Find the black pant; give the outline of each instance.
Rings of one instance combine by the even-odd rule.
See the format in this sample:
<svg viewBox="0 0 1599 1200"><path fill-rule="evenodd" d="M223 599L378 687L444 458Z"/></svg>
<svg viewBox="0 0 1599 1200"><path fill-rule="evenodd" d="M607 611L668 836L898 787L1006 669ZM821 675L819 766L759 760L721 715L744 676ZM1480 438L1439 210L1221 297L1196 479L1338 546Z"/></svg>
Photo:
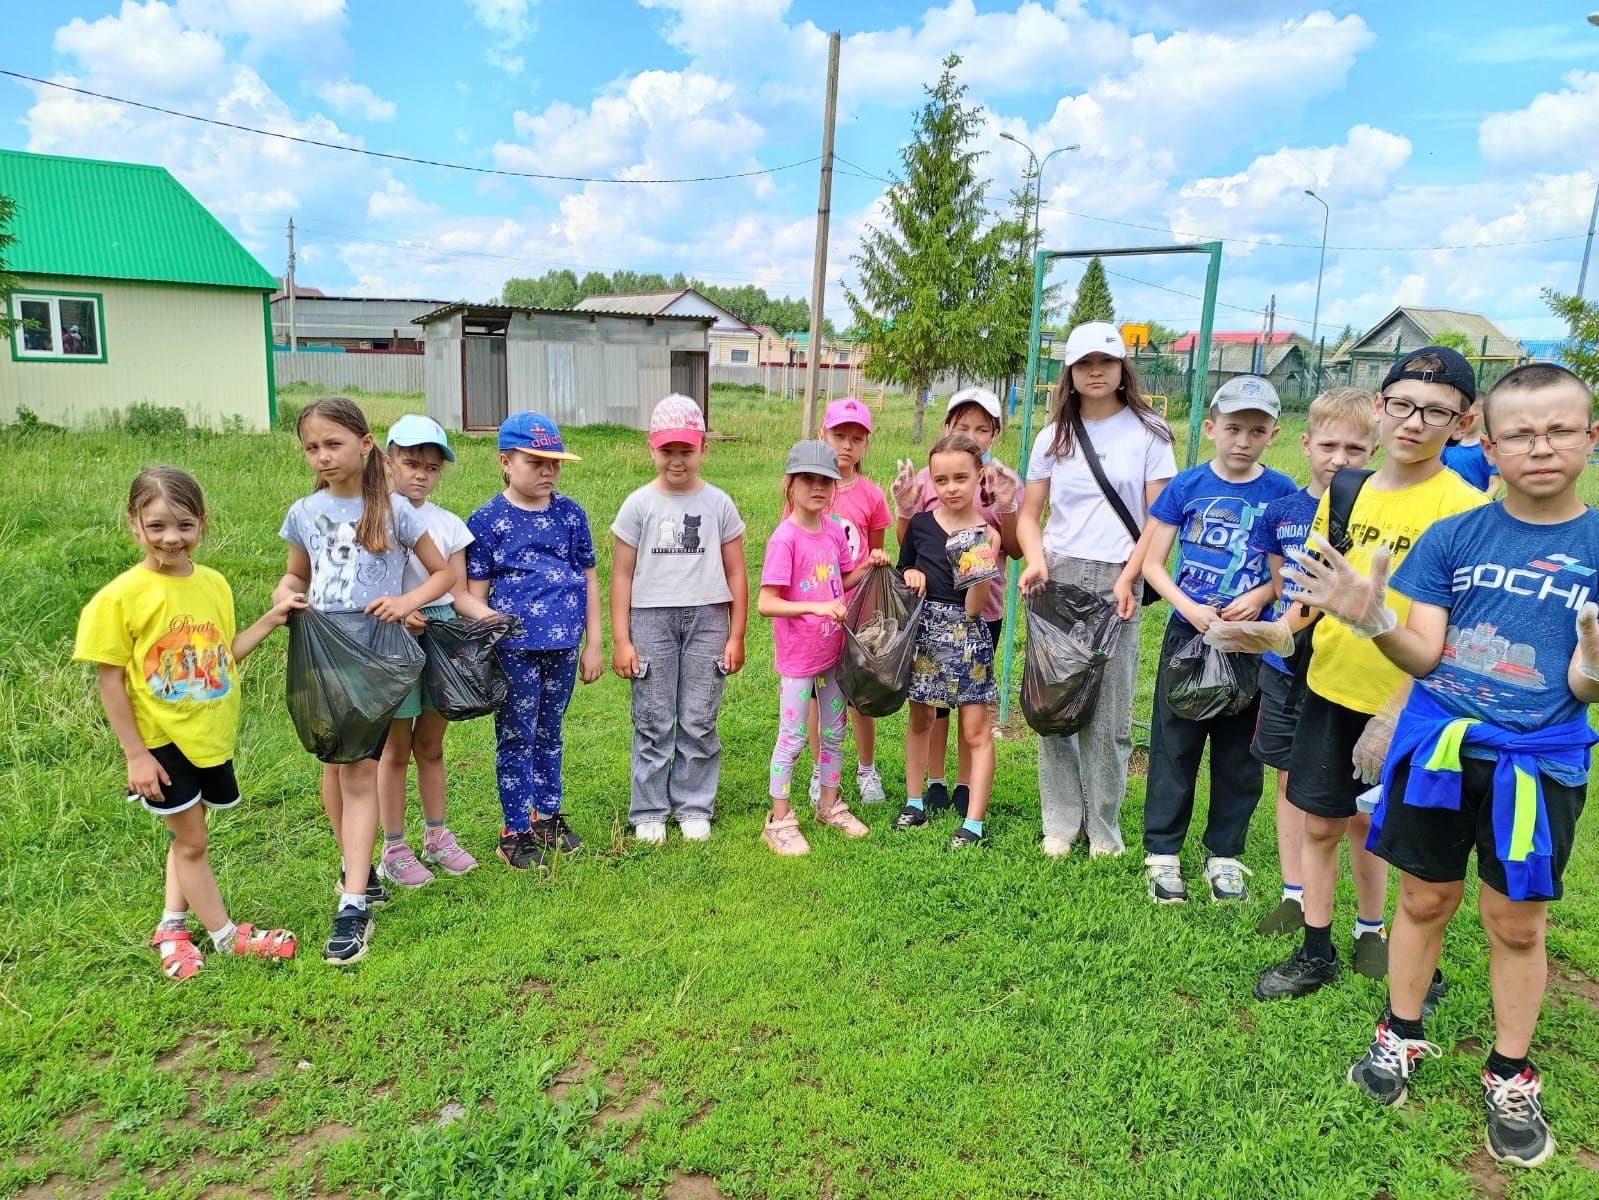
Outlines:
<svg viewBox="0 0 1599 1200"><path fill-rule="evenodd" d="M1165 673L1163 668L1157 680L1153 717L1144 817L1144 845L1147 853L1175 855L1181 851L1192 818L1196 784L1207 739L1210 746L1210 800L1204 842L1213 857L1237 857L1244 849L1248 825L1262 794L1264 768L1250 750L1257 720L1258 697L1239 713L1203 721L1188 720L1172 713L1166 701ZM1162 668L1176 651L1198 634L1187 622L1173 616L1163 637L1160 658Z"/></svg>

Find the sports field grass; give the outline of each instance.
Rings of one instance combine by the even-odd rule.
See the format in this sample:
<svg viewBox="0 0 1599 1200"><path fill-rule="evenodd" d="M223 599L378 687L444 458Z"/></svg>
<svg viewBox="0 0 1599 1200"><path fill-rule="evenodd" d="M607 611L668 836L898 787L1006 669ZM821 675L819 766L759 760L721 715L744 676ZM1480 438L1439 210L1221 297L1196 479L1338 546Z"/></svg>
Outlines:
<svg viewBox="0 0 1599 1200"><path fill-rule="evenodd" d="M1550 931L1554 983L1534 1049L1561 1152L1549 1166L1521 1175L1494 1167L1482 1149L1478 1067L1491 1036L1485 941L1464 907L1445 944L1451 995L1428 1029L1447 1053L1424 1067L1405 1111L1376 1110L1343 1081L1382 1002L1382 985L1351 976L1301 1002L1261 1004L1249 995L1254 975L1289 949L1251 931L1278 893L1269 797L1248 843L1255 897L1246 907L1155 908L1145 897L1138 839L1143 779L1134 778L1123 815L1130 853L1119 860L1041 858L1033 739L1025 729L1002 743L989 849L947 853L952 817L919 834L890 835L891 806L862 810L874 833L860 843L817 831L809 858L779 861L757 842L776 713L769 625L752 616L747 668L727 686L720 817L710 844L644 849L624 840L630 737L626 685L612 676L577 692L567 723L566 799L585 849L545 876L513 876L492 855L498 823L489 721L458 726L449 737L450 821L482 867L404 895L380 912L371 955L347 974L322 964L337 857L317 800L318 765L300 750L282 703L284 634L247 665L239 760L246 805L213 821L213 858L234 918L297 929L301 956L280 970L219 959L181 986L163 980L145 943L158 914L164 836L154 819L121 799L122 757L96 705L91 669L69 661L76 614L94 590L135 559L119 510L138 466L174 462L200 477L212 507L211 534L198 556L232 580L242 622L260 613L285 561L277 532L284 510L312 484L291 434L172 437L3 431L0 446L13 477L0 520L11 588L0 626L0 1196L343 1197L1092 1197L1448 1200L1472 1196L1599 1197L1599 855L1590 816ZM713 445L705 471L745 512L752 574L779 510L779 470L798 413L718 393L712 423L739 440ZM569 432L578 454L562 483L603 533L625 494L651 475L641 435L596 427ZM436 498L464 515L500 487L491 441L465 438ZM909 447L909 408L889 407L867 467L882 482ZM878 758L892 797L900 791L904 713L883 723ZM1147 718L1162 608L1146 614L1140 717ZM1293 426L1267 460L1304 477ZM380 425L415 402L389 396L371 404ZM1353 897L1343 893L1334 934L1346 945ZM1014 431L999 452L1017 462Z"/></svg>

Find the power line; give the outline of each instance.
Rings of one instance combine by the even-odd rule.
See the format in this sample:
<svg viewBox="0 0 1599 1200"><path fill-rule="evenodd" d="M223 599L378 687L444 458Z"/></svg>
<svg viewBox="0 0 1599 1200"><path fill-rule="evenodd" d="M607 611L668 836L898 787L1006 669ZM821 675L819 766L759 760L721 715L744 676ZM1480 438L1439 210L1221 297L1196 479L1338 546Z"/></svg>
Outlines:
<svg viewBox="0 0 1599 1200"><path fill-rule="evenodd" d="M369 157L482 175L565 182L647 185L652 184L677 184L724 181L769 175L818 162L820 155L770 168L706 176L651 179L627 179L519 171L462 164L352 146L220 120L73 86L0 68L0 75L97 99L230 130Z"/></svg>

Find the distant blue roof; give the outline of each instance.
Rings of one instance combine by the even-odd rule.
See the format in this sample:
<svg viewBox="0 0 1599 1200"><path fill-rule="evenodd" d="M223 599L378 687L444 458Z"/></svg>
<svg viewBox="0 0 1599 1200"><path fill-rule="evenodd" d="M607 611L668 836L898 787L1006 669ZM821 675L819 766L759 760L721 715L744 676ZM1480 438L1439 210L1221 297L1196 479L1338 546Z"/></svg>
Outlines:
<svg viewBox="0 0 1599 1200"><path fill-rule="evenodd" d="M1520 343L1527 355L1534 360L1566 364L1566 354L1570 346L1569 339L1520 339Z"/></svg>

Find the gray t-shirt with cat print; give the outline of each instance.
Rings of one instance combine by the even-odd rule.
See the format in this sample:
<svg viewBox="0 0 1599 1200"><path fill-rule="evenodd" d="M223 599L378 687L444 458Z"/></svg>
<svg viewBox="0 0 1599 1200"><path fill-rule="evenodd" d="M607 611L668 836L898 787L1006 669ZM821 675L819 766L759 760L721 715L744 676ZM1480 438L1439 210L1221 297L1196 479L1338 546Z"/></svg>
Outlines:
<svg viewBox="0 0 1599 1200"><path fill-rule="evenodd" d="M393 518L389 533L389 550L373 554L359 543L355 534L364 508L362 498L339 499L322 489L293 503L283 523L279 536L304 550L310 556L312 575L306 598L312 607L328 612L363 611L374 599L405 594L404 567L416 542L429 531L417 510L404 497L390 496Z"/></svg>
<svg viewBox="0 0 1599 1200"><path fill-rule="evenodd" d="M637 550L631 601L632 608L688 607L731 602L731 597L720 549L744 532L745 524L728 493L704 482L697 491L687 494L670 494L648 484L627 496L610 528L616 536Z"/></svg>

